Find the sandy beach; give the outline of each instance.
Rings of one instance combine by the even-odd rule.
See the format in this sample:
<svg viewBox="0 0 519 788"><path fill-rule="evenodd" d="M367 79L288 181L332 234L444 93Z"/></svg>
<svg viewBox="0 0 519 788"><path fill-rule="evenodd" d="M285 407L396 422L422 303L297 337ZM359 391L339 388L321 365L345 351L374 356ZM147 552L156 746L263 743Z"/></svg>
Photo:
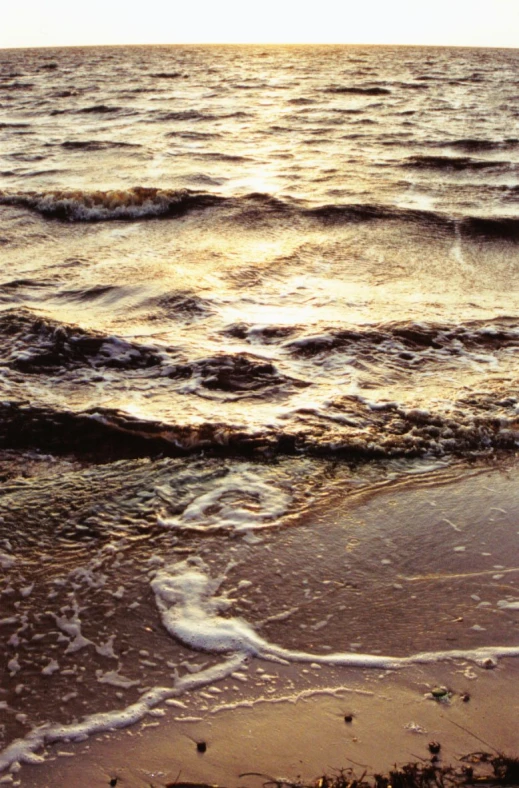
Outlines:
<svg viewBox="0 0 519 788"><path fill-rule="evenodd" d="M449 649L473 650L486 646L514 646L517 642L517 611L500 600L517 592L516 544L518 539L516 487L517 470L511 462L495 470L480 467L462 468L441 480L434 473L329 505L323 512L307 514L307 522L276 536L285 544L286 571L285 605L295 600L299 562L308 561L301 551L321 549L321 576L339 577L347 554L362 549L384 570L391 566L391 583L419 589L420 607L414 611L412 593L405 597L397 612L380 582L363 590L362 609L355 618L352 600L352 624L343 610L341 620L319 629L321 646L341 640L352 626L366 651L376 651L377 637L387 653L409 656L415 643L445 652L445 660L388 670L319 666L283 665L252 658L236 677L215 684L209 709L203 689L188 703L164 704L135 726L77 743L60 742L50 748L46 764L21 769L23 786L105 786L115 779L120 786L163 786L178 782L208 783L227 786L260 785L268 778L243 773L254 772L274 778L312 780L323 774L353 767L358 773L386 771L394 765L429 758L428 743L435 740L441 744L441 763L456 764L461 756L480 750L513 753L517 746L516 718L519 708L518 659L449 658ZM249 565L257 567L256 587L276 580L267 564L259 565L252 555ZM434 551L424 552L423 546L431 532L441 548L441 572L435 564ZM379 559L380 542L387 534L393 539L391 559ZM275 620L270 623L269 641L282 642L283 623ZM405 548L398 543L398 523L405 535ZM363 529L363 541L355 542L355 529ZM446 694L436 699L432 690L445 688ZM455 551L462 540L467 550ZM442 523L448 526L439 539ZM452 552L452 567L445 559Z"/></svg>
<svg viewBox="0 0 519 788"><path fill-rule="evenodd" d="M117 785L140 788L186 782L216 784L223 786L261 786L268 778L311 781L326 773L333 776L341 769L353 768L357 775L387 772L392 766L429 759L428 743L435 740L441 744L441 764L460 766L460 757L476 751L492 752L492 747L508 753L517 752L517 716L519 708L518 667L516 661L507 661L494 671L476 671L473 680L467 680L459 668L413 669L402 675L374 679L368 675L351 675L343 687L335 686L333 690L317 690L311 695L274 702L260 701L246 708L217 713L199 722L185 723L175 721L171 714L156 728L149 726L106 736L74 748L75 757L67 757L68 746L62 744L47 765L39 767L24 767L26 785L50 788L56 785L101 788L117 777ZM455 693L449 703L432 701L424 696L430 686L437 683L470 692L470 701L465 702ZM207 742L207 751L201 755L195 748L198 741ZM344 717L351 714L354 722L345 724Z"/></svg>

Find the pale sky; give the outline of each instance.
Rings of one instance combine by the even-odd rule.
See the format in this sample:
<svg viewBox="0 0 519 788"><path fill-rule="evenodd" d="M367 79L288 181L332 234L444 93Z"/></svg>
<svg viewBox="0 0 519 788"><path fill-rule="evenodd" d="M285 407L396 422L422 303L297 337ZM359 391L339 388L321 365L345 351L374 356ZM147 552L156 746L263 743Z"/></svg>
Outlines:
<svg viewBox="0 0 519 788"><path fill-rule="evenodd" d="M311 0L167 0L17 0L3 0L0 24L0 47L90 45L99 44L252 43L322 43L417 44L504 47L519 47L519 0Z"/></svg>

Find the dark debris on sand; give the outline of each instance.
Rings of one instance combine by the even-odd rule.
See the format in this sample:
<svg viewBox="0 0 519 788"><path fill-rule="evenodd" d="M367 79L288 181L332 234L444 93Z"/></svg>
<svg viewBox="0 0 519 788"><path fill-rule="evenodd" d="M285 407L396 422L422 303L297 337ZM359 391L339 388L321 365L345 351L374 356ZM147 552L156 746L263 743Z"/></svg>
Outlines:
<svg viewBox="0 0 519 788"><path fill-rule="evenodd" d="M297 780L293 781L252 772L241 774L240 778L253 777L262 778L264 788L460 788L464 786L519 786L519 757L506 756L500 753L494 755L486 752L475 752L460 758L460 766L442 766L437 763L437 756L433 755L430 761L411 763L395 768L384 775L379 774L369 775L365 772L358 776L352 768L341 769L334 775L325 775L310 783ZM170 788L174 785L178 788L178 784L172 783L166 787Z"/></svg>

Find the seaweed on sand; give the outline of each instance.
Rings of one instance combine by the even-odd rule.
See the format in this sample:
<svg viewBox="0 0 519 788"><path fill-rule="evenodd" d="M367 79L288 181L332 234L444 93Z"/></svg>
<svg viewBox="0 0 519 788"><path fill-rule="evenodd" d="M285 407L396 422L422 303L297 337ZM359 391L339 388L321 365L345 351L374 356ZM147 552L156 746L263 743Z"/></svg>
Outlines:
<svg viewBox="0 0 519 788"><path fill-rule="evenodd" d="M274 778L267 775L250 772L242 774L239 777L253 776L266 778L263 784L264 788L456 788L475 785L494 786L519 786L519 758L498 753L494 755L484 752L477 752L460 758L461 766L440 766L434 756L430 761L411 763L395 768L385 775L377 774L370 776L365 771L359 778L352 768L341 769L334 775L325 775L310 783L282 778Z"/></svg>

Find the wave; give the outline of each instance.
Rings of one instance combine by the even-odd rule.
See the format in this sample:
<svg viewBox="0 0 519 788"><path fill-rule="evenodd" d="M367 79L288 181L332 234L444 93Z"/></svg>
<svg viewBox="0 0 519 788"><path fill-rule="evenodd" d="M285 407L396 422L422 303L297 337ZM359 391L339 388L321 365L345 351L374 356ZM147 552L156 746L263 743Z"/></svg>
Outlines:
<svg viewBox="0 0 519 788"><path fill-rule="evenodd" d="M410 142L418 147L422 148L439 149L450 148L470 154L474 153L485 152L516 151L519 147L519 138L512 137L501 139L485 139L468 137L466 138L461 137L452 139L440 138L421 139ZM416 110L407 110L397 113L403 115L416 114Z"/></svg>
<svg viewBox="0 0 519 788"><path fill-rule="evenodd" d="M154 188L135 187L127 190L93 191L75 190L54 190L43 192L8 192L0 191L0 205L22 206L36 211L45 216L73 222L91 222L113 220L130 220L168 216L181 216L190 211L207 207L221 203L225 199L217 195L186 190L165 190Z"/></svg>
<svg viewBox="0 0 519 788"><path fill-rule="evenodd" d="M200 152L194 155L198 159L210 161L227 162L240 162L240 163L244 162L251 161L250 157L224 153L222 152ZM193 153L188 155L193 156Z"/></svg>
<svg viewBox="0 0 519 788"><path fill-rule="evenodd" d="M130 143L117 141L101 140L87 140L83 141L79 140L74 140L72 141L66 141L60 144L62 148L69 150L81 150L92 151L125 148L139 148L143 146L136 143Z"/></svg>
<svg viewBox="0 0 519 788"><path fill-rule="evenodd" d="M130 114L134 114L134 111L126 108L101 104L99 105L92 105L76 109L54 109L49 112L49 115L53 116L65 114L114 114L121 113L126 115Z"/></svg>
<svg viewBox="0 0 519 788"><path fill-rule="evenodd" d="M239 398L267 394L286 386L305 387L311 384L306 381L294 379L280 373L270 360L257 357L247 353L221 354L211 357L172 366L164 374L173 379L190 379L187 391L203 396L212 393L213 397L222 394L226 400Z"/></svg>
<svg viewBox="0 0 519 788"><path fill-rule="evenodd" d="M501 239L512 241L519 241L519 217L466 217L461 222L461 228L471 236Z"/></svg>
<svg viewBox="0 0 519 788"><path fill-rule="evenodd" d="M270 360L249 353L219 354L212 356L178 363L178 352L129 342L119 337L82 329L77 326L55 321L23 308L13 308L0 313L0 363L24 374L50 374L63 377L67 372L80 368L121 370L125 372L150 369L150 378L175 381L182 394L190 394L207 399L224 399L228 401L244 398L261 396L292 387L305 387L310 383L281 374ZM177 312L181 318L188 320L203 316L209 312L203 301L178 293L159 300L159 305L168 314ZM60 292L58 296L74 302L85 302L117 297L119 288L108 286L100 286L81 290ZM17 283L11 283L11 289L16 289Z"/></svg>
<svg viewBox="0 0 519 788"><path fill-rule="evenodd" d="M236 83L232 84L232 88L239 90L259 90L264 89L268 87L278 89L283 89L283 87L278 85L269 85L262 81L255 81L249 84L247 83Z"/></svg>
<svg viewBox="0 0 519 788"><path fill-rule="evenodd" d="M358 462L368 462L378 459L437 457L473 458L477 456L491 456L498 452L517 452L519 441L517 425L517 399L496 394L475 394L457 401L444 411L399 406L396 402L373 403L352 395L338 398L324 411L303 406L296 411L294 420L277 425L247 427L218 420L193 423L178 423L141 419L119 410L101 407L76 412L20 401L0 401L0 449L36 449L59 455L71 453L79 457L86 454L106 460L111 458L167 456L174 457L203 452L217 456L274 458L278 456L306 456L335 458Z"/></svg>
<svg viewBox="0 0 519 788"><path fill-rule="evenodd" d="M24 278L20 279L16 279L1 283L0 286L0 290L12 290L25 287L45 287L52 286L52 283L34 279L28 278Z"/></svg>
<svg viewBox="0 0 519 788"><path fill-rule="evenodd" d="M475 159L468 157L460 157L435 155L415 155L407 158L402 162L402 166L422 169L449 170L461 171L466 170L503 169L510 170L513 166L512 162L506 161Z"/></svg>
<svg viewBox="0 0 519 788"><path fill-rule="evenodd" d="M16 370L27 374L47 374L51 372L61 372L85 366L95 369L102 367L115 369L132 370L147 368L160 364L162 359L153 349L131 343L121 338L83 330L76 326L60 323L38 315L27 309L12 309L0 313L0 358L3 363ZM86 301L100 296L99 290L94 293L88 290L85 294Z"/></svg>
<svg viewBox="0 0 519 788"><path fill-rule="evenodd" d="M48 156L35 153L25 153L20 151L12 153L6 155L6 158L12 159L16 161L27 162L32 163L46 160Z"/></svg>
<svg viewBox="0 0 519 788"><path fill-rule="evenodd" d="M51 280L40 280L28 278L21 278L0 282L0 303L12 306L17 303L25 303L39 296L41 290L48 288L55 288L56 283Z"/></svg>
<svg viewBox="0 0 519 788"><path fill-rule="evenodd" d="M191 131L184 130L180 131L167 132L164 137L173 137L183 139L203 140L220 138L223 136L219 133L214 131L213 132L205 131Z"/></svg>
<svg viewBox="0 0 519 788"><path fill-rule="evenodd" d="M298 331L297 326L275 325L261 326L251 325L241 322L229 326L222 332L224 336L235 338L248 341L255 341L259 340L263 344L270 344L288 338Z"/></svg>
<svg viewBox="0 0 519 788"><path fill-rule="evenodd" d="M210 113L203 113L196 110L181 110L173 112L161 113L156 117L159 121L193 121L210 120L214 118Z"/></svg>
<svg viewBox="0 0 519 788"><path fill-rule="evenodd" d="M487 348L493 351L511 347L519 348L519 321L513 317L484 321L474 321L459 325L448 324L396 322L392 324L368 326L362 328L331 331L315 335L309 335L292 341L284 346L293 355L305 357L340 349L357 350L364 348L368 353L387 352L388 347L404 352L409 351L416 353L427 351L432 361L431 351L442 351L437 360L446 360L445 351L452 350L457 357L464 351Z"/></svg>
<svg viewBox="0 0 519 788"><path fill-rule="evenodd" d="M159 72L157 73L153 73L148 76L157 79L175 79L188 77L181 72Z"/></svg>
<svg viewBox="0 0 519 788"><path fill-rule="evenodd" d="M500 141L492 140L487 140L472 138L466 138L464 139L451 140L443 142L442 145L458 148L468 152L479 151L488 151L514 149L519 146L519 138L508 138Z"/></svg>
<svg viewBox="0 0 519 788"><path fill-rule="evenodd" d="M150 187L135 187L130 189L104 191L64 190L52 190L40 192L0 190L0 205L20 206L37 212L46 217L72 222L90 222L163 218L177 218L194 211L220 207L225 208L227 219L231 210L233 220L239 223L270 220L289 215L329 225L364 223L375 221L397 222L440 228L444 231L454 233L459 230L469 237L519 240L519 216L509 215L480 216L476 215L453 215L438 211L416 209L376 203L333 203L309 207L301 201L286 197L282 199L268 193L251 193L243 195L229 196L207 191L161 189Z"/></svg>
<svg viewBox="0 0 519 788"><path fill-rule="evenodd" d="M170 318L182 319L188 321L193 320L207 316L213 313L211 302L191 292L181 292L177 291L163 294L159 296L149 298L139 305L139 310L145 309L150 311L149 320L156 320L167 317Z"/></svg>
<svg viewBox="0 0 519 788"><path fill-rule="evenodd" d="M74 302L83 302L94 301L100 299L108 298L111 300L117 300L125 289L118 286L112 285L98 285L81 289L61 290L56 294L56 298Z"/></svg>
<svg viewBox="0 0 519 788"><path fill-rule="evenodd" d="M70 371L81 370L86 384L89 373L94 381L100 370L110 370L110 381L120 374L143 379L148 393L154 388L185 398L186 407L178 410L179 417L139 419L121 410L100 406L79 411L6 397L0 404L0 449L37 449L45 452L117 457L179 456L203 451L226 456L262 456L305 455L368 462L374 459L425 457L470 457L517 450L519 443L519 399L498 383L494 391L469 393L461 390L457 400L419 402L418 407L359 394L336 395L321 403L318 395L309 398L292 397L297 391L315 384L315 370L331 353L346 352L350 367L367 365L394 376L423 373L429 376L489 357L498 360L503 352L509 361L519 348L519 321L513 317L455 325L402 322L326 331L318 335L304 335L304 327L230 325L225 335L253 342L256 353L228 352L192 360L179 360L178 349L137 344L121 338L60 323L23 308L0 311L0 363L26 392L31 390L30 376L37 375L40 396L68 379ZM246 422L227 407L222 413L202 408L206 420L192 417L189 402L193 397L230 403L245 399L268 403L286 403L277 416ZM203 306L185 294L172 294L170 307L199 312ZM285 369L278 369L271 359L257 354L257 344L278 344L277 358L281 359ZM75 295L88 301L111 293L99 286ZM297 360L298 379L285 372L291 358ZM32 279L7 282L8 290L32 283ZM309 374L302 380L306 364Z"/></svg>
<svg viewBox="0 0 519 788"><path fill-rule="evenodd" d="M66 98L78 96L80 95L80 91L76 90L60 90L52 93L49 95L53 98Z"/></svg>
<svg viewBox="0 0 519 788"><path fill-rule="evenodd" d="M164 113L161 112L157 114L155 119L161 121L210 121L226 119L241 118L245 118L250 117L250 113L239 111L227 113L220 113L204 112L191 109Z"/></svg>
<svg viewBox="0 0 519 788"><path fill-rule="evenodd" d="M25 374L51 373L55 378L77 368L147 371L146 379L169 380L177 393L209 399L221 399L229 402L248 397L268 397L275 393L284 395L315 383L315 362L334 353L346 352L349 366L361 368L367 363L381 373L408 377L411 371L426 373L476 364L491 357L497 361L502 354L519 351L519 320L503 317L490 321L473 321L461 325L401 322L342 329L324 329L318 334L308 334L303 326L258 326L241 323L231 325L221 331L223 336L242 340L254 346L255 352L217 353L208 357L187 358L174 348L135 343L120 337L57 321L23 307L0 311L0 364ZM144 300L132 308L139 312L148 312L150 321L171 318L189 322L202 319L212 313L212 304L188 292L174 292ZM124 298L124 288L108 285L100 285L82 289L58 291L54 297L73 303L87 303L102 300L108 303ZM17 279L0 285L11 303L18 290L56 286L52 281ZM277 355L286 370L277 369L268 353L257 353L257 345L279 345ZM313 367L298 366L297 378L286 371L294 366L291 359L309 360Z"/></svg>
<svg viewBox="0 0 519 788"><path fill-rule="evenodd" d="M442 230L454 233L458 230L469 237L500 239L511 241L519 241L519 216L502 216L452 215L440 212L373 204L349 204L343 205L329 204L306 210L306 215L327 224L356 223L375 221L398 221L410 224L441 228Z"/></svg>
<svg viewBox="0 0 519 788"><path fill-rule="evenodd" d="M300 97L296 97L288 99L287 102L289 104L305 106L314 105L316 102L316 100L307 98L302 96Z"/></svg>
<svg viewBox="0 0 519 788"><path fill-rule="evenodd" d="M32 90L34 87L34 83L26 83L20 82L14 81L16 82L4 83L0 83L0 91L9 91L28 90Z"/></svg>
<svg viewBox="0 0 519 788"><path fill-rule="evenodd" d="M96 113L103 114L114 113L122 111L122 108L102 104L100 105L93 105L81 108L75 111L79 113Z"/></svg>
<svg viewBox="0 0 519 788"><path fill-rule="evenodd" d="M338 204L332 203L305 210L307 216L321 221L327 224L334 224L364 222L379 220L396 221L424 224L433 224L448 228L454 226L455 218L451 216L437 212L424 210L403 208L395 206L367 203Z"/></svg>
<svg viewBox="0 0 519 788"><path fill-rule="evenodd" d="M19 122L0 122L0 129L12 129L25 128L29 128L31 124L27 123Z"/></svg>
<svg viewBox="0 0 519 788"><path fill-rule="evenodd" d="M414 82L399 82L394 84L400 88L418 90L428 90L430 86L426 83Z"/></svg>
<svg viewBox="0 0 519 788"><path fill-rule="evenodd" d="M391 89L380 87L368 87L346 86L333 86L325 89L325 93L336 94L342 94L363 95L374 96L387 95L391 94Z"/></svg>

